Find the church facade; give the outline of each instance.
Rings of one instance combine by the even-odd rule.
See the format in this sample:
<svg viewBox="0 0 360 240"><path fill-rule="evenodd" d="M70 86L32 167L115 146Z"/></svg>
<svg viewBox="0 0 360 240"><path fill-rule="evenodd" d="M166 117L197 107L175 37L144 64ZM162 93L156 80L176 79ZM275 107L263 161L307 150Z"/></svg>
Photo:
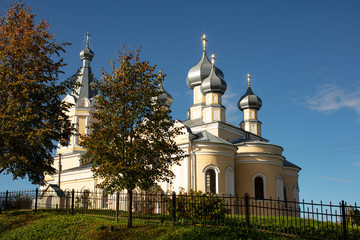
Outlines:
<svg viewBox="0 0 360 240"><path fill-rule="evenodd" d="M179 192L181 188L187 192L191 190L221 194L243 195L247 193L257 199L278 199L286 201L299 201L299 190L298 179L301 168L287 160L282 154L283 147L272 144L261 135L261 123L258 119L258 112L262 106L262 100L251 90L251 76L247 74L248 88L239 99L238 106L243 115L243 120L239 127L226 122L226 108L222 104L222 97L227 87L223 72L215 66L215 59L209 60L206 51L206 39L203 35L203 48L201 60L189 70L186 82L188 86L193 92L193 103L188 110L187 119L183 121L177 120L176 125L183 128L183 133L175 138L177 145L187 154L179 164L171 167L175 175L172 184L164 183L158 183L163 192ZM91 169L91 163L82 162L81 157L86 151L79 145L79 137L75 135L71 137L69 146L60 146L55 157L54 167L58 169L58 173L53 176L47 176L46 180L48 184L43 190L51 188L60 189L66 193L74 189L78 191L104 191L96 186L102 180L94 178ZM94 107L96 92L92 87L92 77L90 63L95 54L89 47L89 39L85 48L79 53L83 63L78 81L83 85L77 89L76 94L68 94L63 101L72 103L73 107L69 110L68 114L80 134L87 134L91 129L92 116L91 111ZM165 92L158 98L167 108L172 104L172 96Z"/></svg>

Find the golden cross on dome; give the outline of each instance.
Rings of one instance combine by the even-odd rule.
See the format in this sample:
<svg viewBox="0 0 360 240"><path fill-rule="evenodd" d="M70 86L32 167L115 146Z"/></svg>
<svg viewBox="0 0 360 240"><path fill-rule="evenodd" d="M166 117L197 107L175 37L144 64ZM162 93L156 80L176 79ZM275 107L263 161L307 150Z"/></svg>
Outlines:
<svg viewBox="0 0 360 240"><path fill-rule="evenodd" d="M213 54L211 55L212 61L211 62L214 67L215 61L215 55Z"/></svg>
<svg viewBox="0 0 360 240"><path fill-rule="evenodd" d="M248 73L246 77L247 77L248 85L248 87L250 87L250 83L251 77L249 73Z"/></svg>
<svg viewBox="0 0 360 240"><path fill-rule="evenodd" d="M203 36L201 38L203 41L203 49L205 52L206 48L206 43L208 40L207 41L206 36L204 33Z"/></svg>

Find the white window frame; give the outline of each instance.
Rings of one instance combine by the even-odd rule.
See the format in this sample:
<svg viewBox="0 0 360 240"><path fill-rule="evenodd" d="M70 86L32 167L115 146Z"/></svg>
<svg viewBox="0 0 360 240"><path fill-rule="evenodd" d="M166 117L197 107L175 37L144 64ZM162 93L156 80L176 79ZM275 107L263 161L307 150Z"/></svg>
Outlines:
<svg viewBox="0 0 360 240"><path fill-rule="evenodd" d="M230 194L233 195L235 194L234 187L235 187L234 180L234 171L232 166L228 166L225 171L225 175L226 189L226 194ZM228 181L228 174L232 174L230 176L231 182Z"/></svg>
<svg viewBox="0 0 360 240"><path fill-rule="evenodd" d="M277 194L278 200L279 198L282 202L284 199L284 194L283 190L284 186L283 180L281 175L280 174L277 176L275 181L276 181L277 190Z"/></svg>
<svg viewBox="0 0 360 240"><path fill-rule="evenodd" d="M206 191L206 172L211 169L215 171L216 193L217 194L219 194L219 175L220 171L218 167L212 164L211 164L207 166L203 169L202 173L203 171L204 185L204 191Z"/></svg>
<svg viewBox="0 0 360 240"><path fill-rule="evenodd" d="M267 178L263 173L259 172L255 174L254 174L252 178L253 186L253 195L255 199L255 180L257 177L261 177L263 179L263 183L264 187L263 185L264 195L264 199L268 198L265 196L267 196L266 187Z"/></svg>

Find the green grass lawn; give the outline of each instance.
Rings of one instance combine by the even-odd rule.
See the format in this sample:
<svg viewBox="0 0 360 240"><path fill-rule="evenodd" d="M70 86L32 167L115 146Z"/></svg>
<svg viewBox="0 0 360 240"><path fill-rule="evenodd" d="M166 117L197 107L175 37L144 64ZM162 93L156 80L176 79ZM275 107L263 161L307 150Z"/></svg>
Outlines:
<svg viewBox="0 0 360 240"><path fill-rule="evenodd" d="M178 226L174 227L168 224L152 223L134 220L134 227L130 229L126 228L126 220L120 220L117 224L114 219L85 215L68 215L54 212L42 211L35 212L29 211L15 211L0 214L0 239L101 239L164 239L197 239L195 240L207 239L295 239L291 237L271 235L269 233L251 230L225 227L209 227L187 226Z"/></svg>

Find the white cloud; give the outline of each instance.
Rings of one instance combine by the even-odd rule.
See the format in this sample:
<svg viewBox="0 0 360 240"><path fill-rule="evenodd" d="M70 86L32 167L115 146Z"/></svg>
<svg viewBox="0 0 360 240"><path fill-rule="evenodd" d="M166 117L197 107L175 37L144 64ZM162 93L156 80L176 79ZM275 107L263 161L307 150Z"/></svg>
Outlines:
<svg viewBox="0 0 360 240"><path fill-rule="evenodd" d="M355 163L354 166L360 167L360 163Z"/></svg>
<svg viewBox="0 0 360 240"><path fill-rule="evenodd" d="M326 84L318 87L318 91L315 95L311 96L305 96L305 105L309 108L313 110L326 113L330 113L338 110L342 108L349 108L354 110L358 113L359 117L358 121L360 122L360 89L354 89L351 91L341 87L335 84Z"/></svg>
<svg viewBox="0 0 360 240"><path fill-rule="evenodd" d="M347 179L339 178L331 177L324 176L320 177L321 179L326 180L327 180L339 183L347 183L351 182L351 181Z"/></svg>

